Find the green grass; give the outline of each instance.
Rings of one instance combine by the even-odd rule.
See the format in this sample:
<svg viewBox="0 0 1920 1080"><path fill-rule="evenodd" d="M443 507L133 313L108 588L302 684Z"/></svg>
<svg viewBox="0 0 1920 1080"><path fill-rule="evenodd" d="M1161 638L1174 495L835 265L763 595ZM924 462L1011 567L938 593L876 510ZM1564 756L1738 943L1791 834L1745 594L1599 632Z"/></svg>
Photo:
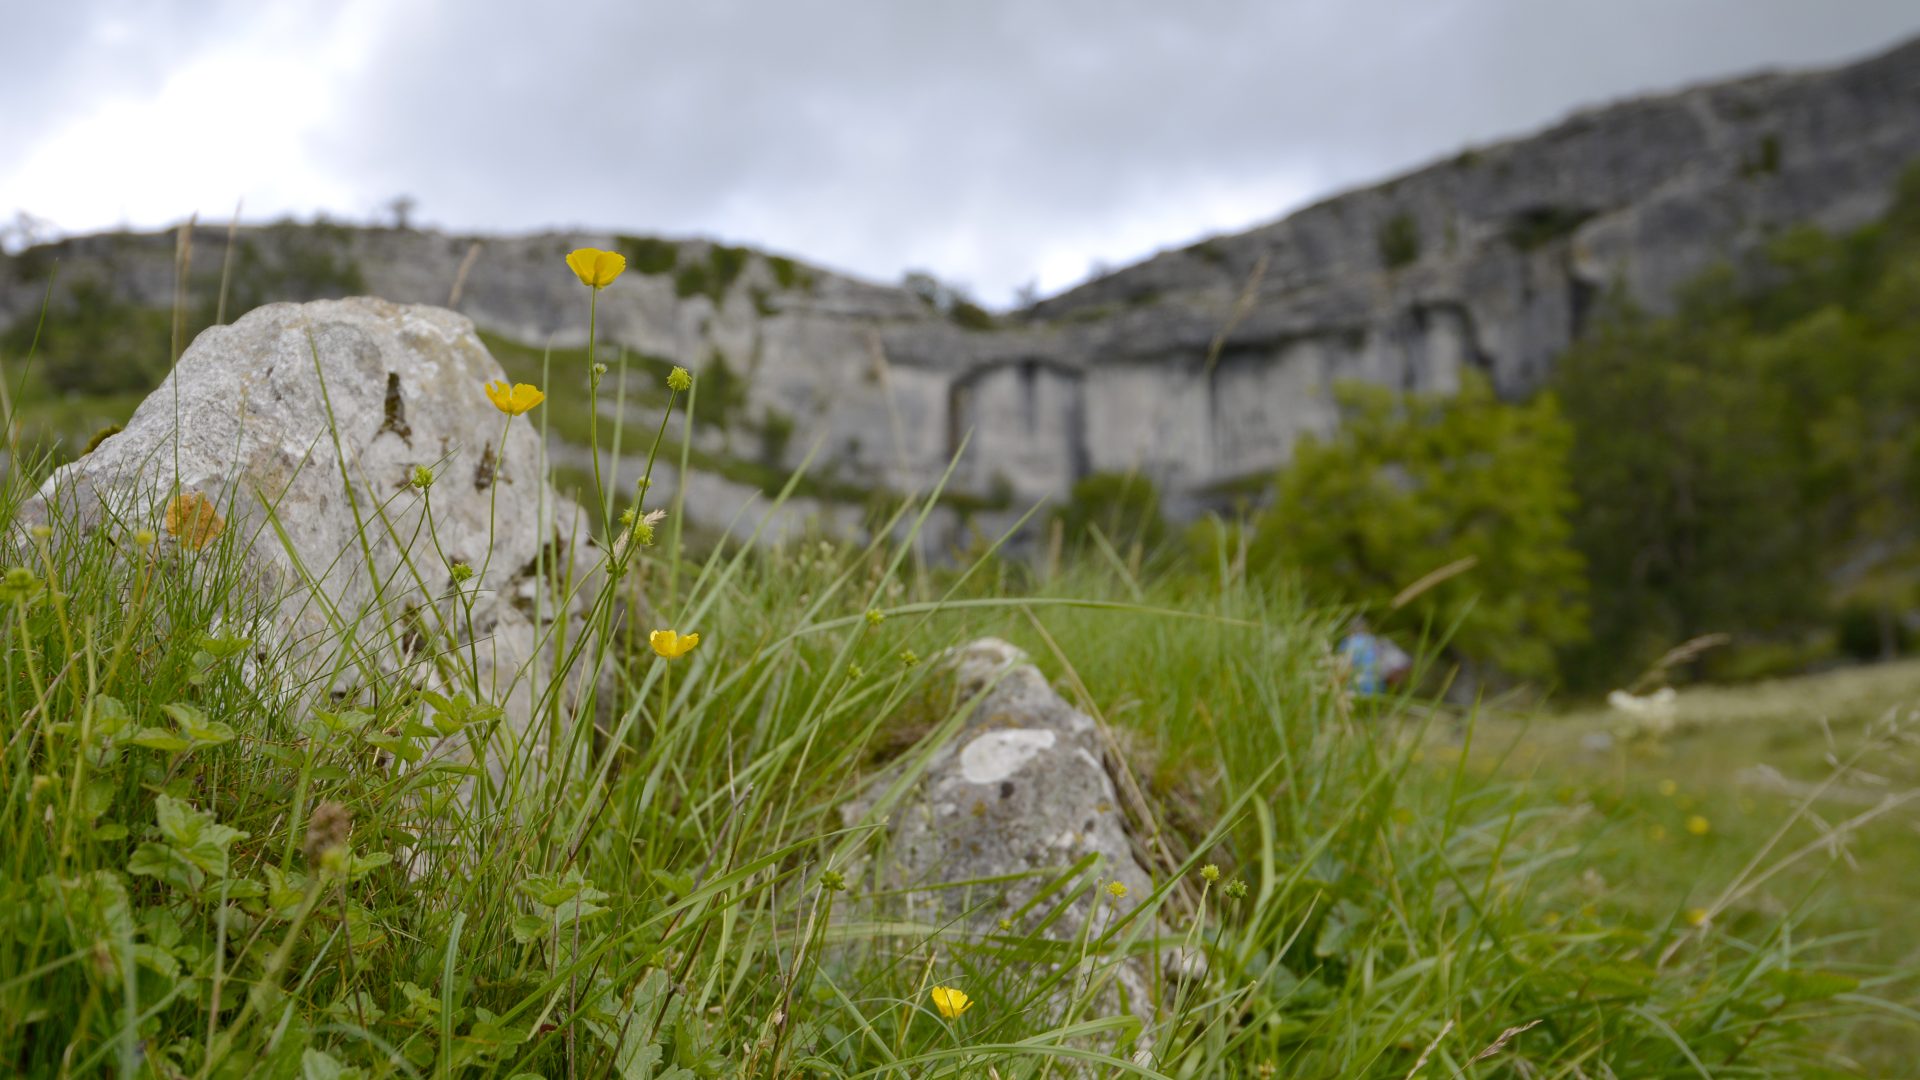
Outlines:
<svg viewBox="0 0 1920 1080"><path fill-rule="evenodd" d="M370 671L344 701L296 682L242 580L240 529L197 552L112 529L10 533L0 610L0 1070L32 1076L970 1077L1115 1076L1500 1076L1633 1076L1872 1074L1914 1046L1905 956L1843 936L1855 880L1816 873L1827 893L1752 892L1701 928L1683 910L1733 886L1759 845L1702 777L1571 759L1564 739L1579 729L1449 717L1413 699L1354 700L1329 654L1339 615L1247 581L1223 551L1213 570L1139 578L1097 552L1052 579L988 552L961 568L922 566L891 529L873 544L684 547L678 514L589 600L617 681L598 734L547 696L552 746L592 748L585 769L491 773L484 740L474 770L406 764L444 729L482 730L488 704L434 702L408 666ZM924 756L953 735L962 710L929 658L983 633L1010 637L1113 736L1114 759L1144 795L1127 806L1157 888L1135 917L1097 939L964 931L899 919L872 870L886 823L838 814L887 760ZM1146 967L1175 943L1200 951L1206 967L1130 1011L1107 990L1121 964ZM1643 786L1671 774L1718 824L1702 839L1646 839L1662 805ZM545 419L556 431L585 417L585 380L549 376ZM45 469L19 454L0 485L0 511L11 521ZM700 649L670 664L645 648L652 625L701 632ZM1891 838L1874 857L1894 875L1871 903L1893 908L1910 871ZM1041 867L1059 904L1092 885L1098 868ZM927 995L936 983L962 987L977 1004L957 1020L942 1019ZM1800 836L1760 857L1784 888L1812 864L1786 860ZM417 614L410 625L458 670L458 652ZM1553 754L1485 756L1537 733ZM899 510L911 524L940 497L933 491ZM652 613L649 623L612 623L615 610Z"/></svg>
<svg viewBox="0 0 1920 1080"><path fill-rule="evenodd" d="M1587 708L1539 721L1492 720L1483 725L1481 762L1551 789L1558 800L1582 808L1585 821L1575 834L1586 849L1592 875L1565 886L1554 909L1566 916L1643 923L1712 909L1716 929L1749 937L1790 912L1803 939L1821 941L1837 971L1920 967L1920 922L1910 902L1920 879L1920 800L1920 661L1904 661L1739 686L1698 686L1679 693L1672 730L1661 737L1634 736L1623 716L1603 708ZM1897 1075L1909 1069L1917 1044L1912 1030L1880 1016L1848 1025L1836 1048L1862 1062L1868 1075ZM1912 1005L1920 986L1910 978L1887 986L1886 993ZM1694 817L1706 822L1704 835L1688 831ZM1614 740L1605 750L1587 743L1598 736ZM1755 851L1770 853L1749 870Z"/></svg>

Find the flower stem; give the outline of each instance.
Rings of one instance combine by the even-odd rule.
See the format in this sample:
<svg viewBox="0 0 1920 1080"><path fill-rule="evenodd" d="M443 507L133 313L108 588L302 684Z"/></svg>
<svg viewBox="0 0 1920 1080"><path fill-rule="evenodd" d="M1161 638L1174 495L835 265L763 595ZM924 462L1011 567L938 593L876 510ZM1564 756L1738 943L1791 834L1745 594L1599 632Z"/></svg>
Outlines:
<svg viewBox="0 0 1920 1080"><path fill-rule="evenodd" d="M609 495L603 483L599 447L597 435L598 397L597 391L599 379L596 366L597 318L597 300L600 289L596 287L591 290L590 301L589 340L587 350L587 362L589 386L589 443L595 483L595 504L602 527L602 534L607 551L612 552L616 539L612 530Z"/></svg>

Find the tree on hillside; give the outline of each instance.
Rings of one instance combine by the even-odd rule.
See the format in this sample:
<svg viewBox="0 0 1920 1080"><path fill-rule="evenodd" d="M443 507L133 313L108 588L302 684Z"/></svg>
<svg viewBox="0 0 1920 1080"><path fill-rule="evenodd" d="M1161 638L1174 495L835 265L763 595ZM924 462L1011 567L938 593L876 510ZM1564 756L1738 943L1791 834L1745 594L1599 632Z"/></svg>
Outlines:
<svg viewBox="0 0 1920 1080"><path fill-rule="evenodd" d="M1592 687L1628 676L1679 642L1710 632L1770 629L1807 616L1816 601L1812 537L1802 506L1800 477L1788 433L1796 403L1786 384L1764 377L1745 339L1745 319L1722 301L1717 284L1696 292L1672 318L1656 319L1625 309L1561 358L1554 385L1577 434L1569 461L1579 499L1575 531L1593 583L1591 643L1569 658L1575 679Z"/></svg>
<svg viewBox="0 0 1920 1080"><path fill-rule="evenodd" d="M1254 565L1297 573L1324 598L1378 607L1426 575L1462 560L1472 560L1471 568L1421 593L1396 617L1403 628L1455 628L1449 646L1460 657L1519 677L1548 678L1555 672L1555 649L1583 636L1585 623L1583 563L1571 543L1572 501L1566 463L1571 435L1551 394L1518 405L1499 401L1484 378L1469 370L1457 395L1403 394L1371 384L1344 384L1336 388L1344 423L1332 439L1303 439L1279 478L1276 502L1258 521L1250 555Z"/></svg>
<svg viewBox="0 0 1920 1080"><path fill-rule="evenodd" d="M1887 216L1877 224L1837 238L1806 227L1776 238L1758 272L1759 287L1739 287L1727 268L1703 276L1668 317L1655 317L1620 304L1558 362L1554 386L1576 431L1571 467L1579 500L1575 531L1593 583L1593 635L1588 646L1567 657L1576 680L1595 686L1626 677L1676 642L1710 631L1801 641L1839 609L1866 604L1890 627L1895 612L1920 596L1920 230L1920 171L1904 181Z"/></svg>

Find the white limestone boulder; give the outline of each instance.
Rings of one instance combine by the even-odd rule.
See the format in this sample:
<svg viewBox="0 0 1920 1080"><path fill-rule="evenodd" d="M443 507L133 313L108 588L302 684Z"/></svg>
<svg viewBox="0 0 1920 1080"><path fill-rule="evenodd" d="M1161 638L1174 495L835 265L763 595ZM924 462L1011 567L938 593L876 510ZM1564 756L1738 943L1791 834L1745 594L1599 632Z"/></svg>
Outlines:
<svg viewBox="0 0 1920 1080"><path fill-rule="evenodd" d="M242 581L269 614L254 647L317 707L352 695L375 679L393 677L449 692L478 687L479 697L508 709L489 762L496 770L521 743L550 670L546 642L557 611L577 624L572 605L550 582L590 574L599 562L578 508L555 494L544 479L543 448L530 420L505 416L487 400L484 384L505 378L466 318L440 308L355 298L266 306L200 335L121 431L52 475L25 510L27 522L57 519L63 528L110 530L119 544L145 529L157 534L162 556L187 560L234 556ZM435 474L429 496L412 482L422 466ZM473 599L471 640L458 587ZM454 563L472 567L472 580L455 582ZM546 587L535 588L535 568L544 562ZM464 755L464 741L434 751Z"/></svg>

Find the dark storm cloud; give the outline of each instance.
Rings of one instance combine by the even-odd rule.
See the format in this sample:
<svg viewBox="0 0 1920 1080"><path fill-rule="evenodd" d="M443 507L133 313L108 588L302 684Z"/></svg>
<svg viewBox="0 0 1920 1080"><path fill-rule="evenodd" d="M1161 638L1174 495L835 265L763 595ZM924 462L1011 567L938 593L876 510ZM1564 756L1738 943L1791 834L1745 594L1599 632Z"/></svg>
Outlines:
<svg viewBox="0 0 1920 1080"><path fill-rule="evenodd" d="M328 94L327 119L305 135L311 158L358 198L357 214L402 191L419 197L423 217L459 229L522 229L561 224L717 236L772 247L883 279L916 265L973 285L995 301L1035 277L1057 288L1098 260L1116 263L1211 230L1245 227L1313 198L1488 140L1534 129L1579 106L1773 65L1801 66L1853 58L1920 31L1920 7L1907 0L1818 4L1796 0L1460 0L1136 3L1015 0L725 3L572 1L564 5L430 0L366 8L364 55ZM3 76L6 112L34 80Z"/></svg>

